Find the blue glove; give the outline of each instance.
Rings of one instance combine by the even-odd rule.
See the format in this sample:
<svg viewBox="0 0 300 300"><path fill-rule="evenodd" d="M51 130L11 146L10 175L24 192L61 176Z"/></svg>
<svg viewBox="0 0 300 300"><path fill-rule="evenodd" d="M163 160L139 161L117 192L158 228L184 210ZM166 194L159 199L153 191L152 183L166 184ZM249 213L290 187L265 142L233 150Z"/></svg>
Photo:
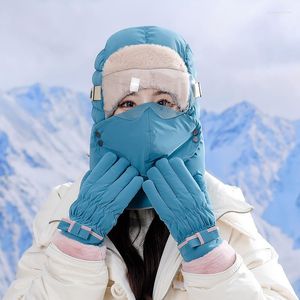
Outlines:
<svg viewBox="0 0 300 300"><path fill-rule="evenodd" d="M72 204L69 210L69 214L70 220L63 218L57 227L62 230L62 234L85 244L99 245L103 243L104 238L116 223L119 216L124 210L142 186L143 178L138 176L138 171L130 164L128 160L122 157L118 159L117 155L112 152L108 152L102 157L94 168L85 174L81 182L78 198Z"/></svg>
<svg viewBox="0 0 300 300"><path fill-rule="evenodd" d="M183 160L177 156L169 160L165 158L158 160L154 166L148 170L147 175L149 179L144 182L142 187L160 218L167 226L172 236L177 242L177 246L184 260L187 262L200 257L211 251L222 242L216 222L207 193L204 180L201 174L197 174L197 182L193 177L185 165Z"/></svg>

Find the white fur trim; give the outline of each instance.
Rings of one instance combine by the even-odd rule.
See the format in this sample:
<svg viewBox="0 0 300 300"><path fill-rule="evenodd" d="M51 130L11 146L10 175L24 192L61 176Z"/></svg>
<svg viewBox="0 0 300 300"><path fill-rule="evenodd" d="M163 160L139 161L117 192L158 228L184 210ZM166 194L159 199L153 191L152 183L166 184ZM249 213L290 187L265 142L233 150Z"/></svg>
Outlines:
<svg viewBox="0 0 300 300"><path fill-rule="evenodd" d="M137 45L133 45L125 46L112 54L108 58L105 62L103 68L103 76L116 72L128 69L137 68L145 69L162 68L169 68L182 71L187 73L187 68L183 60L177 52L169 47L156 44L139 44Z"/></svg>

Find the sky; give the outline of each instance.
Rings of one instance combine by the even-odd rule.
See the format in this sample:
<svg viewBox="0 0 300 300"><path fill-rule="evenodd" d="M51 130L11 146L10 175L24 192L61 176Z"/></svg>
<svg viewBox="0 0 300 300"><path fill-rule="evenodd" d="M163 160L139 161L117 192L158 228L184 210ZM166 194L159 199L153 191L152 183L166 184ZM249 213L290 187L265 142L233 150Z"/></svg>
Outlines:
<svg viewBox="0 0 300 300"><path fill-rule="evenodd" d="M293 120L300 119L300 0L290 0L190 0L182 1L176 0L152 1L140 0L113 1L97 0L0 0L0 90L5 91L15 87L28 85L38 82L50 85L63 86L89 94L96 55L101 51L110 35L126 27L152 25L162 26L175 31L182 35L192 49L203 94L202 107L211 111L220 112L236 103L246 100L252 103L265 113Z"/></svg>

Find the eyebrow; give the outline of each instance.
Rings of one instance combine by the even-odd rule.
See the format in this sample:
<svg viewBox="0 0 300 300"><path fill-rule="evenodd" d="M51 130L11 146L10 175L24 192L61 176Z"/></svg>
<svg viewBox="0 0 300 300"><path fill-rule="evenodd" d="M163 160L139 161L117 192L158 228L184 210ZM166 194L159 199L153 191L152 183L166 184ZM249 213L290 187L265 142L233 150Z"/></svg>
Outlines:
<svg viewBox="0 0 300 300"><path fill-rule="evenodd" d="M128 97L126 96L136 95L136 92L132 92L127 94L122 98Z"/></svg>
<svg viewBox="0 0 300 300"><path fill-rule="evenodd" d="M157 91L152 95L157 96L163 94L168 94L172 95L170 93L165 91L160 90L158 91Z"/></svg>
<svg viewBox="0 0 300 300"><path fill-rule="evenodd" d="M152 95L157 96L163 94L168 94L172 96L172 94L168 92L160 90L158 91L157 91ZM125 94L127 95L122 98L124 98L128 96L135 95L138 93L136 92L132 92L127 94Z"/></svg>

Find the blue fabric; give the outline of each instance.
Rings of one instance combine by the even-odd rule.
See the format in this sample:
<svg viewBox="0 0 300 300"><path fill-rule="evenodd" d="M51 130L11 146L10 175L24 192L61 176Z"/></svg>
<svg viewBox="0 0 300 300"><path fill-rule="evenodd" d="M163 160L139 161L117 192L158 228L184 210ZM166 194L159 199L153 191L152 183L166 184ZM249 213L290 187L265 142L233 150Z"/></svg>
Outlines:
<svg viewBox="0 0 300 300"><path fill-rule="evenodd" d="M191 236L198 232L200 232L205 242L202 246L198 238L190 240L186 245L179 249L185 261L190 261L204 255L219 245L222 241L220 236L218 230L207 232L208 228L215 226L215 217L213 213L210 200L206 192L202 191L200 186L205 186L203 176L198 174L198 180L203 182L199 185L193 177L181 158L176 157L169 159L163 158L158 160L147 172L148 179L143 183L142 187L156 211L158 212L160 218L167 226L174 239L177 241L178 245L185 241L186 238Z"/></svg>
<svg viewBox="0 0 300 300"><path fill-rule="evenodd" d="M119 157L124 157L145 181L137 193L131 193L132 199L126 209L146 208L154 207L160 217L167 225L172 235L179 244L194 233L203 231L215 225L215 220L204 180L205 166L205 150L200 119L200 106L199 99L195 98L193 92L192 80L198 80L193 58L193 54L187 42L178 34L167 29L155 26L128 27L115 33L107 40L104 48L97 56L95 62L95 70L92 81L94 85L102 85L102 72L104 64L108 57L116 51L125 46L140 44L156 44L169 47L177 52L186 64L190 76L189 103L187 110L183 112L179 112L152 102L139 105L129 110L106 119L103 108L104 99L92 101L92 115L94 123L91 131L90 142L90 170L97 168L98 162L109 152L115 153ZM204 255L219 245L221 241L218 231L203 235L207 242L201 246L198 239L193 239L180 249L181 254L186 262ZM101 233L101 228L107 228L110 226L95 226ZM82 207L79 214L75 213L77 217L84 213Z"/></svg>
<svg viewBox="0 0 300 300"><path fill-rule="evenodd" d="M92 129L90 139L90 170L94 169L107 152L113 152L119 157L125 157L145 181L136 194L132 193L133 198L125 209L154 207L160 217L167 225L172 235L179 244L194 233L205 230L215 225L215 220L204 180L205 166L205 150L200 119L200 100L194 97L192 87L192 79L198 80L191 49L184 39L178 34L167 29L155 26L128 27L117 32L108 39L104 48L97 56L95 63L95 70L92 81L94 85L102 85L102 71L104 63L110 55L122 47L130 45L152 43L170 47L178 53L184 61L190 75L189 104L187 110L183 112L178 112L153 102L140 105L118 115L105 119L103 108L104 99L92 101L92 115L94 123ZM200 245L198 239L193 239L180 249L181 254L186 262L204 255L216 247L222 242L218 232L212 232L209 237L205 236L208 240L204 245Z"/></svg>
<svg viewBox="0 0 300 300"><path fill-rule="evenodd" d="M149 111L142 110L148 105L142 108L135 107L124 113L105 119L103 108L103 93L102 100L92 100L92 116L94 123L92 127L90 138L90 169L93 169L101 157L108 151L113 151L127 158L132 165L142 172L142 176L146 179L146 172L160 157L172 157L176 155L182 158L189 167L190 172L194 175L199 173L204 175L204 145L201 125L199 120L200 112L199 98L194 98L191 83L189 97L189 107L183 114L167 119L154 108L155 105L149 105ZM178 53L186 64L191 79L197 79L197 73L194 65L193 54L187 42L178 34L170 30L156 26L141 26L127 28L114 33L107 41L104 47L97 56L95 62L95 70L92 80L94 85L102 85L102 71L104 63L110 55L122 47L130 45L152 43L170 47ZM133 208L148 208L152 206L147 196L141 188L130 203L127 209ZM144 153L147 148L155 151L147 157ZM146 134L144 129L151 129L151 134ZM195 137L192 133L196 128L198 132ZM142 115L147 119L137 118L138 114ZM175 134L172 125L177 128ZM128 131L123 130L122 126L126 127ZM125 115L127 119L119 116ZM167 127L167 123L173 124ZM152 116L156 120L151 120ZM155 139L150 138L155 135Z"/></svg>
<svg viewBox="0 0 300 300"><path fill-rule="evenodd" d="M140 175L147 179L147 171L160 157L167 157L169 158L177 156L185 160L192 160L194 168L204 170L203 162L204 162L202 150L204 148L198 146L202 143L202 133L200 123L196 120L192 111L191 114L176 111L168 107L163 106L153 102L149 102L135 107L123 113L111 117L100 122L94 127L95 133L94 147L96 150L91 160L92 167L106 152L111 151L115 153L120 157L126 157L130 162L138 171ZM142 189L127 208L146 207L153 207ZM195 136L192 132L196 129L198 133ZM196 142L192 141L195 138L200 140Z"/></svg>
<svg viewBox="0 0 300 300"><path fill-rule="evenodd" d="M71 233L67 232L68 227L64 225L64 221L61 221L58 227L61 229L63 234L71 238L86 244L102 244L104 240L98 241L92 238L84 238L85 233L79 229L82 224L89 227L95 232L104 238L116 223L118 218L141 187L143 180L142 176L138 176L138 171L130 164L128 160L122 157L119 159L115 153L109 152L102 157L94 168L86 173L81 182L79 194L77 198L72 204L69 210L69 215L70 219L76 222L76 227Z"/></svg>

